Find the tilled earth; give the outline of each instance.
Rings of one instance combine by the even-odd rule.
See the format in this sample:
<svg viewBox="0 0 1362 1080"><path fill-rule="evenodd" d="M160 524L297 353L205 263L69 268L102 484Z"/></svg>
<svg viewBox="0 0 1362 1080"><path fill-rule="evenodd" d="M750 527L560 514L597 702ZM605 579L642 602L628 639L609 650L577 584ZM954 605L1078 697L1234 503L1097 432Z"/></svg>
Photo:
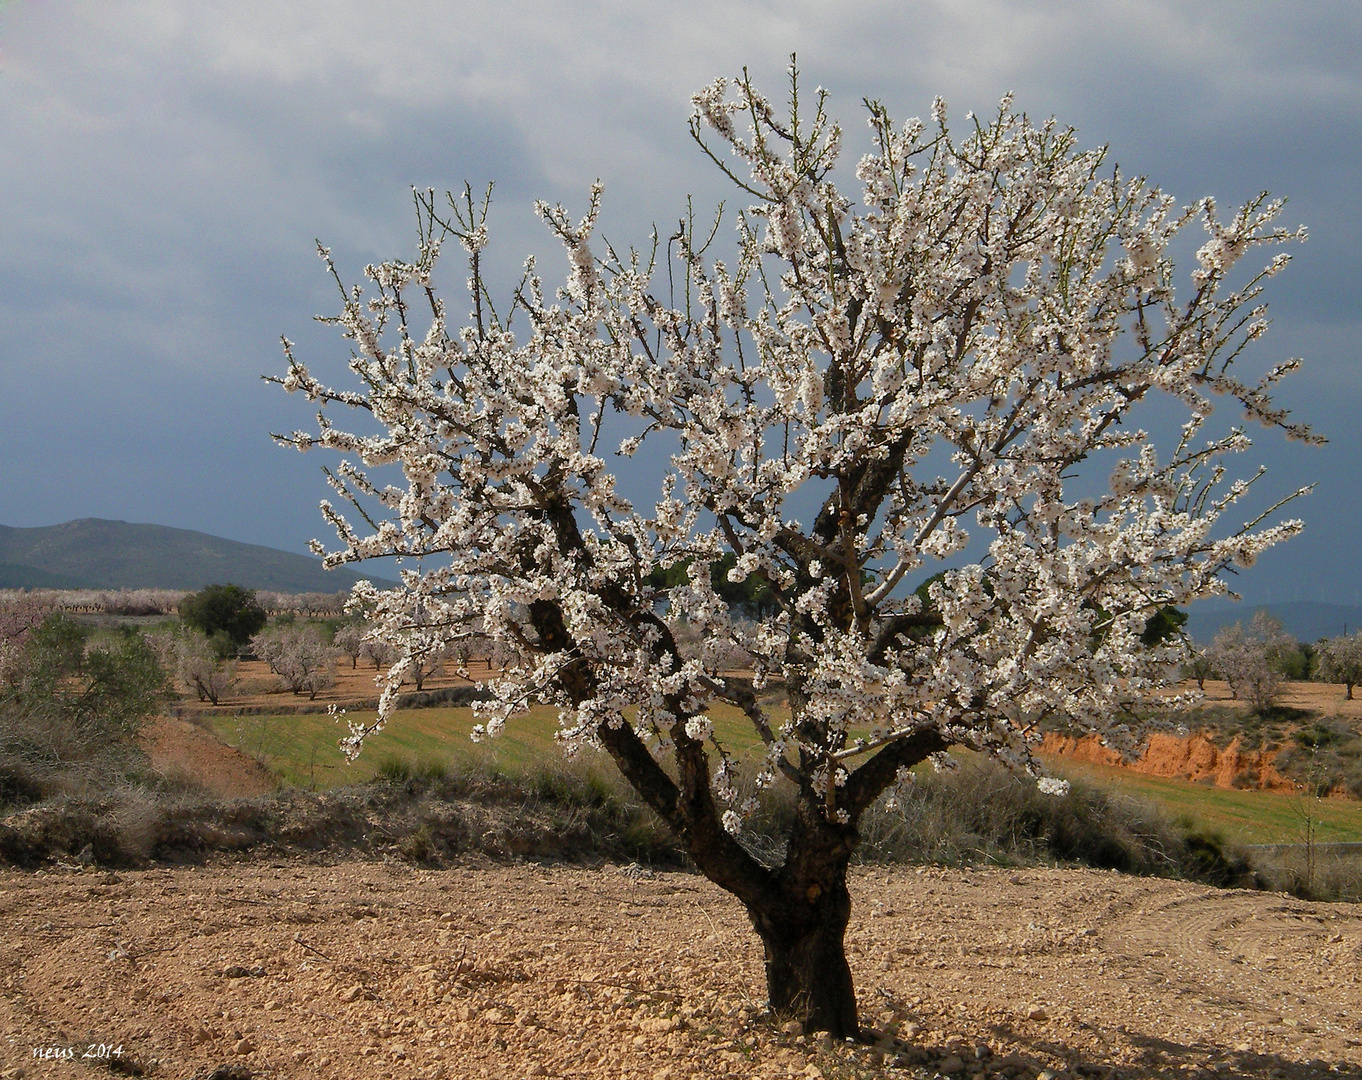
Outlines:
<svg viewBox="0 0 1362 1080"><path fill-rule="evenodd" d="M468 863L436 872L396 862L248 862L112 873L88 868L0 874L0 1078L117 1074L174 1077L454 1078L925 1077L1362 1077L1362 909L1094 871L881 869L856 872L849 948L865 1024L880 1037L876 1046L834 1045L764 1017L760 947L736 902L698 876L638 869Z"/></svg>

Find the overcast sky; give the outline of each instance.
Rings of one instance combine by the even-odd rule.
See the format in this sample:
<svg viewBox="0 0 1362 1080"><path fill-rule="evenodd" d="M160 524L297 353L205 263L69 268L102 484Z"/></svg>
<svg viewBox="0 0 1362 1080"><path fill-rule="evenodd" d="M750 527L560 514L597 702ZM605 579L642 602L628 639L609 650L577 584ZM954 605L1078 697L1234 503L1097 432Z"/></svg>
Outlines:
<svg viewBox="0 0 1362 1080"><path fill-rule="evenodd" d="M223 3L8 0L0 15L0 525L33 526L92 516L179 526L297 551L327 530L318 513L322 459L275 448L267 433L308 425L307 404L259 381L281 367L281 333L322 369L348 355L338 337L310 320L337 307L313 247L321 238L353 279L367 262L412 251L411 187L498 184L491 253L507 281L527 250L550 251L528 207L538 197L581 210L592 179L606 183L605 234L627 245L676 220L690 191L706 206L727 195L686 134L691 92L746 65L775 97L792 50L808 82L825 86L854 146L862 136L862 97L881 98L897 118L925 114L940 93L957 119L1013 90L1020 108L1076 126L1085 145L1108 143L1125 172L1145 174L1184 203L1211 193L1225 206L1267 189L1290 198L1285 224L1309 226L1311 237L1270 293L1274 323L1256 363L1299 354L1307 363L1283 396L1332 440L1322 451L1290 446L1270 432L1255 436L1275 492L1316 481L1317 493L1297 506L1308 531L1240 581L1250 600L1362 600L1362 506L1358 275L1362 139L1362 6L1351 0L1311 2L926 2L508 3L233 0Z"/></svg>

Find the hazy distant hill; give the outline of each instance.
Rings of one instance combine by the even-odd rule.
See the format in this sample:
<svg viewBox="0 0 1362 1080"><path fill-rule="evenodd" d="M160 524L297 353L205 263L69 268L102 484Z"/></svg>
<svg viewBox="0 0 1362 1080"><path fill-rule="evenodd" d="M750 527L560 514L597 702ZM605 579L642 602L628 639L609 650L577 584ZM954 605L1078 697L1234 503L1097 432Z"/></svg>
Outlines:
<svg viewBox="0 0 1362 1080"><path fill-rule="evenodd" d="M51 573L32 567L9 562L0 562L0 588L9 589L15 588L26 589L75 589L85 587L83 583L61 574Z"/></svg>
<svg viewBox="0 0 1362 1080"><path fill-rule="evenodd" d="M1191 607L1187 630L1191 637L1200 644L1209 644L1220 628L1242 621L1246 628L1257 610L1264 609L1280 621L1288 634L1300 641L1309 643L1324 637L1332 637L1362 629L1362 607L1311 602L1285 602L1265 605L1236 604L1232 605L1219 604L1209 608Z"/></svg>
<svg viewBox="0 0 1362 1080"><path fill-rule="evenodd" d="M194 531L144 524L88 518L47 527L23 528L0 526L0 588L144 588L199 589L209 584L230 582L251 588L290 592L334 592L345 590L362 577L379 578L345 569L325 571L318 559L262 546L237 542Z"/></svg>

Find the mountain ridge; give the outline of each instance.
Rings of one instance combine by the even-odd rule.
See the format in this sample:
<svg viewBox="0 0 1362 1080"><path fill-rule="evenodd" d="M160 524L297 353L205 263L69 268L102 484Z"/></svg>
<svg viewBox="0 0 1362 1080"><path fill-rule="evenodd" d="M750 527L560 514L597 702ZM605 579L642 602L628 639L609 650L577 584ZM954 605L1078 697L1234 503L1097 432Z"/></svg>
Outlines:
<svg viewBox="0 0 1362 1080"><path fill-rule="evenodd" d="M1238 622L1247 627L1257 611L1264 610L1282 624L1285 631L1296 640L1307 643L1362 629L1362 607L1344 604L1334 604L1312 601L1288 601L1272 603L1249 603L1227 604L1222 602L1204 607L1192 605L1185 630L1198 644L1207 645L1221 629Z"/></svg>
<svg viewBox="0 0 1362 1080"><path fill-rule="evenodd" d="M230 582L249 588L291 593L344 591L364 577L382 586L393 582L346 568L325 571L319 559L264 546L235 541L205 533L166 526L97 518L81 518L55 525L28 528L0 525L0 588L81 588L114 589L156 588L198 590L209 584Z"/></svg>

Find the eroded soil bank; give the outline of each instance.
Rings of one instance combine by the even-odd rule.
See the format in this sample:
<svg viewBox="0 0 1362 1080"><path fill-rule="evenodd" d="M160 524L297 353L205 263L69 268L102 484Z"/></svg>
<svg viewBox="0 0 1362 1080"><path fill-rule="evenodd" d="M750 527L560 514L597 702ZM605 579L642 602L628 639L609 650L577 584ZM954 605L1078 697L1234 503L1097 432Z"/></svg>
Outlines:
<svg viewBox="0 0 1362 1080"><path fill-rule="evenodd" d="M988 1077L1362 1077L1362 909L1093 871L880 869L855 874L851 954L865 1022L886 1034L877 1049L824 1045L761 1018L762 984L758 946L734 901L699 877L684 873L469 863L437 872L395 863L253 862L127 872L0 871L0 1076L109 1075L91 1062L32 1058L33 1048L123 1047L119 1070L168 1077L647 1077L983 1076Z"/></svg>
<svg viewBox="0 0 1362 1080"><path fill-rule="evenodd" d="M1296 790L1296 785L1275 768L1275 751L1245 749L1242 738L1236 736L1223 748L1205 733L1184 736L1162 733L1150 733L1138 759L1125 760L1119 750L1104 745L1098 735L1070 736L1051 732L1046 734L1038 749L1040 755L1120 768L1146 775L1197 782L1208 781L1221 788L1249 788L1263 790Z"/></svg>

